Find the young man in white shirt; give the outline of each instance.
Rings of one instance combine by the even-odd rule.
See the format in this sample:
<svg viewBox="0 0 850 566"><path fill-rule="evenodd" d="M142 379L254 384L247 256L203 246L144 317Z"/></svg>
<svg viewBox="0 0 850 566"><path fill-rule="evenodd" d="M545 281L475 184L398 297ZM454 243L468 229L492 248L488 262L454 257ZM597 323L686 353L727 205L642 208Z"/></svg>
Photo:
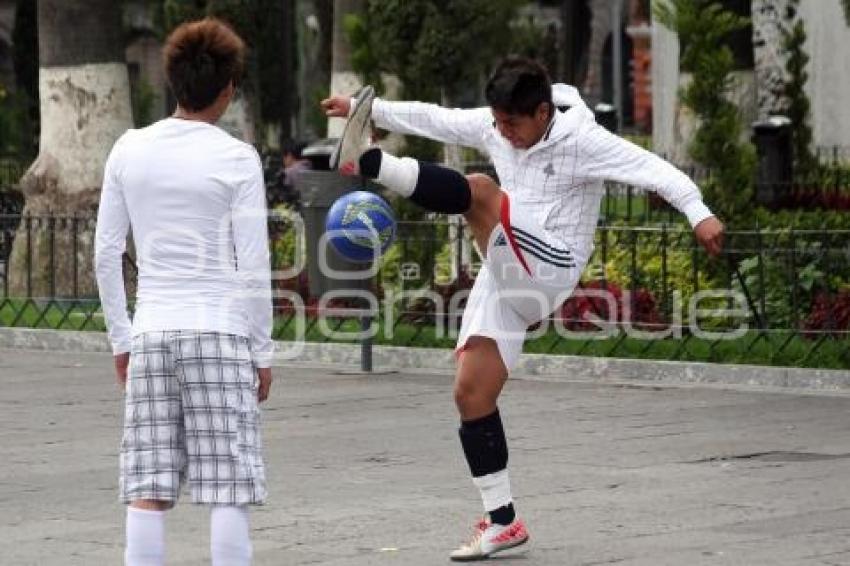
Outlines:
<svg viewBox="0 0 850 566"><path fill-rule="evenodd" d="M529 59L508 58L498 66L484 90L490 108L452 109L416 102L390 102L375 98L369 86L355 99L335 95L321 103L329 116L350 117L333 160L343 173L366 175L431 211L465 215L484 261L468 300L457 345L458 363L454 393L461 420L460 439L475 485L479 488L486 515L477 525L472 541L450 554L455 561L479 560L528 541L528 530L515 513L507 470L508 450L497 401L511 368L518 362L527 328L550 314L571 294L591 254L606 179L651 188L686 215L699 242L713 255L720 252L724 227L702 202L699 190L689 178L664 160L614 135L595 123L594 117L573 87L552 85L544 68ZM476 148L491 158L502 186L483 174L464 176L452 170L406 158L397 158L368 145L363 139L370 118L378 128Z"/></svg>
<svg viewBox="0 0 850 566"><path fill-rule="evenodd" d="M164 49L165 71L178 104L174 115L141 130L129 130L115 143L106 165L96 231L96 273L119 383L125 387L125 416L120 463L120 498L127 506L125 563L129 566L164 564L164 513L177 502L182 485L188 481L193 502L211 505L210 544L213 565L239 566L252 563L247 506L265 502L266 491L259 425L259 403L268 397L271 381L272 317L266 205L261 163L254 147L237 140L215 126L235 94L244 66L244 43L232 29L218 20L208 19L180 25L167 39ZM121 258L129 231L134 239L139 269L136 308L132 323L128 317Z"/></svg>

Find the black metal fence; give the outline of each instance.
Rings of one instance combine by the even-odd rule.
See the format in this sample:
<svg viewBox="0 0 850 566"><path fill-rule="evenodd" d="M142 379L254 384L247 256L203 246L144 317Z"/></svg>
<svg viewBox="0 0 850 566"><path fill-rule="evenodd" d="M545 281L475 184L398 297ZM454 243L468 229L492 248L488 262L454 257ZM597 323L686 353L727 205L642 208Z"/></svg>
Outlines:
<svg viewBox="0 0 850 566"><path fill-rule="evenodd" d="M46 297L55 298L79 298L96 297L96 287L93 278L93 250L95 218L91 216L30 216L3 214L0 218L0 289L4 296Z"/></svg>
<svg viewBox="0 0 850 566"><path fill-rule="evenodd" d="M729 233L723 257L710 259L696 243L691 231L674 224L650 227L602 226L597 231L595 251L573 296L549 319L532 331L527 351L717 361L736 361L850 368L850 231L804 230L750 230ZM398 240L383 259L371 283L372 303L361 296L309 297L306 266L294 266L302 240L293 223L279 218L270 221L276 302L276 338L333 341L369 340L379 343L419 346L452 346L466 298L480 264L464 226L443 220L398 223ZM94 225L93 218L35 218L7 215L0 218L0 326L102 329L91 260ZM124 263L129 295L133 296L135 267L129 256ZM364 311L370 315L364 333Z"/></svg>
<svg viewBox="0 0 850 566"><path fill-rule="evenodd" d="M596 235L595 250L576 293L551 318L532 330L526 349L533 352L744 362L850 368L850 230L749 230L729 233L722 258L709 258L680 223L680 214L652 193L624 185L608 184L601 208L601 225ZM277 294L275 336L280 339L364 341L401 345L450 347L453 343L468 292L480 265L465 227L440 217L428 222L399 222L397 239L370 283L377 309L355 298L338 297L330 301L309 296L306 265L294 266L302 240L291 222L278 218L270 220L273 266L279 276L273 281ZM22 195L9 189L24 170L18 163L0 160L0 326L29 326L50 328L103 329L93 270L94 218L22 216ZM814 175L776 188L781 207L850 209L850 148L819 148L818 159L823 167ZM124 259L128 296L135 295L135 265L130 255ZM712 179L710 170L684 168L699 183ZM624 219L629 227L612 225Z"/></svg>

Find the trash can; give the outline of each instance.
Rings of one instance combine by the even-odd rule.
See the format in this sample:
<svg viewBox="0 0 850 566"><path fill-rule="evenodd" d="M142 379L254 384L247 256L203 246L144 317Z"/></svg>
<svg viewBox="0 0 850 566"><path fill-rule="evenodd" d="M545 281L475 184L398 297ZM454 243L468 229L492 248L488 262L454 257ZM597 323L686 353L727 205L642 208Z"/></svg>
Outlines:
<svg viewBox="0 0 850 566"><path fill-rule="evenodd" d="M304 224L309 287L310 296L317 298L329 291L344 290L366 290L370 288L371 278L346 278L338 273L332 276L321 268L319 244L324 233L327 213L333 203L341 196L355 190L375 190L376 186L372 184L364 186L360 177L344 177L328 168L329 157L337 141L325 139L310 145L301 154L312 163L313 169L304 171L296 180L296 188L300 194ZM324 241L327 267L339 272L362 272L369 269L369 264L352 262L339 255L329 242Z"/></svg>
<svg viewBox="0 0 850 566"><path fill-rule="evenodd" d="M758 160L756 178L756 192L755 196L757 203L769 206L773 206L777 204L784 194L791 190L793 178L793 152L791 120L784 116L771 116L764 120L752 124L753 133L752 140L756 148Z"/></svg>
<svg viewBox="0 0 850 566"><path fill-rule="evenodd" d="M616 108L614 105L604 102L600 102L594 107L594 111L596 122L611 132L616 133L618 129L618 122Z"/></svg>
<svg viewBox="0 0 850 566"><path fill-rule="evenodd" d="M313 170L320 171L330 171L329 163L330 157L337 143L337 138L324 138L316 141L306 146L302 151L302 158L309 161Z"/></svg>

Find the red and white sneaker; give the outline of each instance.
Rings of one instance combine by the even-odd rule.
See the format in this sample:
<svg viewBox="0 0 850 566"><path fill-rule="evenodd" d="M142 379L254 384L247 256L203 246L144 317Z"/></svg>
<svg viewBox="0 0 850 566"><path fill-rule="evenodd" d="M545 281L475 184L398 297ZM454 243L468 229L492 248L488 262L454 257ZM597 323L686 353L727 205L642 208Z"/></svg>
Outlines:
<svg viewBox="0 0 850 566"><path fill-rule="evenodd" d="M450 560L455 561L468 561L485 560L494 554L526 543L529 539L529 535L523 521L517 518L509 525L494 524L484 517L475 527L475 531L471 540L450 554Z"/></svg>
<svg viewBox="0 0 850 566"><path fill-rule="evenodd" d="M356 93L354 107L341 135L330 157L329 164L331 169L337 169L344 175L356 175L359 171L358 159L371 145L369 124L371 117L372 103L375 97L375 92L372 86L366 85Z"/></svg>

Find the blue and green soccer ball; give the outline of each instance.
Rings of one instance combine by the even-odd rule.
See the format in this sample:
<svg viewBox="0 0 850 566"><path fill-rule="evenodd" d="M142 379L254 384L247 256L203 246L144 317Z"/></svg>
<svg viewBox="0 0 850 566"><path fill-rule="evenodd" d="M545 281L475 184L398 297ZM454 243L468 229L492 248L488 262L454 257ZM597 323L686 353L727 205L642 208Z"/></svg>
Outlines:
<svg viewBox="0 0 850 566"><path fill-rule="evenodd" d="M326 218L326 229L331 244L346 259L357 262L364 262L379 258L394 241L396 233L396 222L392 208L384 199L373 193L365 191L354 191L341 197L331 206Z"/></svg>

